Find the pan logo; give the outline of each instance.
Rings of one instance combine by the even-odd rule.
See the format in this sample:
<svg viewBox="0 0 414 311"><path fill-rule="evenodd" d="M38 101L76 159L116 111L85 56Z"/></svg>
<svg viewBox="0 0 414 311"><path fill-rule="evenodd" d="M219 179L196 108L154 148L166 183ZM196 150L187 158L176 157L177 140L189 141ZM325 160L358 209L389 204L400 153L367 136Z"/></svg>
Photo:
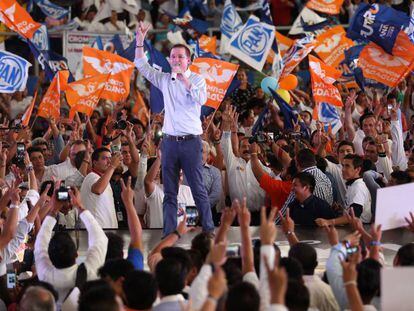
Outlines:
<svg viewBox="0 0 414 311"><path fill-rule="evenodd" d="M238 40L238 44L241 50L252 57L257 57L262 56L265 51L267 44L270 40L270 33L259 24L255 23L255 24L249 26L244 29L243 33L239 36Z"/></svg>
<svg viewBox="0 0 414 311"><path fill-rule="evenodd" d="M221 25L221 29L225 35L229 36L230 38L233 33L237 32L242 25L241 21L236 12L232 4L226 6L223 12L223 15Z"/></svg>
<svg viewBox="0 0 414 311"><path fill-rule="evenodd" d="M13 57L9 56L3 56L0 60L0 91L6 91L13 92L13 90L20 90L21 86L25 82L27 78L25 73L26 69L23 62L19 62L19 60Z"/></svg>

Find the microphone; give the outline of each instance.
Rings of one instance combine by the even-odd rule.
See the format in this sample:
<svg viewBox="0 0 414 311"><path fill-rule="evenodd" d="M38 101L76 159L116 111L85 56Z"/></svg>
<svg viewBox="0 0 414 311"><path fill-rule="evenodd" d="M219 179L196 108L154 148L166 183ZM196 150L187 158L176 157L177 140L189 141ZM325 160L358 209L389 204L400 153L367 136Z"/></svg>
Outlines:
<svg viewBox="0 0 414 311"><path fill-rule="evenodd" d="M176 72L172 72L171 75L171 80L174 81L177 79L177 73Z"/></svg>

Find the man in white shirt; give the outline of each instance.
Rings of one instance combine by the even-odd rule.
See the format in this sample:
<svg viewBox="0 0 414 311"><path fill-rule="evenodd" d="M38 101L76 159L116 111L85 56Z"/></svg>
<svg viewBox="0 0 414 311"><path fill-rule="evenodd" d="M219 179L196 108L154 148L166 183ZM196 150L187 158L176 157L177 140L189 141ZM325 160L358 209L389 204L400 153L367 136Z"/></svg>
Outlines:
<svg viewBox="0 0 414 311"><path fill-rule="evenodd" d="M144 40L150 27L140 22L136 35L135 65L143 76L163 93L165 113L163 128L163 137L161 148L165 155L162 159L163 182L165 195L163 203L164 226L163 231L165 237L176 230L177 224L177 199L180 169L183 170L193 195L200 216L203 232L214 232L214 227L207 192L203 184L202 149L202 141L200 136L203 132L200 118L202 105L207 101L207 89L205 79L200 75L191 72L188 68L191 62L191 52L186 45L176 45L172 47L169 59L173 73L163 73L151 67L147 61L144 51Z"/></svg>
<svg viewBox="0 0 414 311"><path fill-rule="evenodd" d="M34 254L38 279L52 284L59 294L58 309L69 292L75 285L75 281L78 268L76 261L77 253L75 243L67 232L58 232L51 238L53 229L56 224L56 217L63 203L56 200L56 189L52 201L52 209L46 217L37 236L34 249ZM108 240L104 232L90 212L84 209L80 196L79 191L75 190L74 192L70 191L71 202L78 210L80 217L84 224L88 233L89 246L84 263L87 275L87 280L97 279L97 271L104 263L107 250Z"/></svg>
<svg viewBox="0 0 414 311"><path fill-rule="evenodd" d="M120 164L122 160L122 157L120 153L115 153L112 158L110 150L106 148L99 148L94 150L92 157L92 172L87 175L82 183L81 192L82 201L87 209L90 211L102 228L118 228L118 224L116 215L112 187L111 189L110 180L114 171Z"/></svg>
<svg viewBox="0 0 414 311"><path fill-rule="evenodd" d="M159 153L156 159L151 166L144 180L144 186L146 198L146 209L144 217L145 223L149 228L163 228L163 210L164 188L160 181L161 181L160 172L161 161ZM185 209L185 206L194 206L195 204L190 187L182 185L183 177L181 171L180 175L179 188L177 198L177 205L181 208Z"/></svg>

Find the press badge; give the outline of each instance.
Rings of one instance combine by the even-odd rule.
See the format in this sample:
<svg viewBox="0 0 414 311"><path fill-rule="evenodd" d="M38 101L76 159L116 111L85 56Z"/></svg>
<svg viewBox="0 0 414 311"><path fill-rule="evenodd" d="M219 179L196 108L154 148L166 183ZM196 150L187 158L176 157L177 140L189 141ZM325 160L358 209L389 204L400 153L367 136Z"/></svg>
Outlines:
<svg viewBox="0 0 414 311"><path fill-rule="evenodd" d="M124 220L123 215L124 214L120 211L118 211L117 214L117 220L119 221L123 221Z"/></svg>

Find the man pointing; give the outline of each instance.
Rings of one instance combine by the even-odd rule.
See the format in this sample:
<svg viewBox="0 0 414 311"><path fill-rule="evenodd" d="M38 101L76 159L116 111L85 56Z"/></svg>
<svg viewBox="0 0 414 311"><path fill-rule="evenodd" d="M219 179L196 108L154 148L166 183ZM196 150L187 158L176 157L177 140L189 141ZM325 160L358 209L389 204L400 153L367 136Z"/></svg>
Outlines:
<svg viewBox="0 0 414 311"><path fill-rule="evenodd" d="M191 62L191 52L185 45L174 45L170 52L170 64L172 69L172 73L163 73L156 70L149 65L144 53L144 40L150 25L145 25L141 22L138 27L136 38L136 45L135 64L141 74L163 93L165 113L163 128L163 138L161 147L162 153L162 176L164 188L163 212L164 220L164 236L175 232L177 224L177 198L179 183L179 174L181 169L183 170L193 195L201 220L203 231L212 232L214 228L207 194L203 184L202 165L202 141L200 136L203 132L200 118L201 108L207 99L206 83L203 77L190 71L188 68Z"/></svg>

